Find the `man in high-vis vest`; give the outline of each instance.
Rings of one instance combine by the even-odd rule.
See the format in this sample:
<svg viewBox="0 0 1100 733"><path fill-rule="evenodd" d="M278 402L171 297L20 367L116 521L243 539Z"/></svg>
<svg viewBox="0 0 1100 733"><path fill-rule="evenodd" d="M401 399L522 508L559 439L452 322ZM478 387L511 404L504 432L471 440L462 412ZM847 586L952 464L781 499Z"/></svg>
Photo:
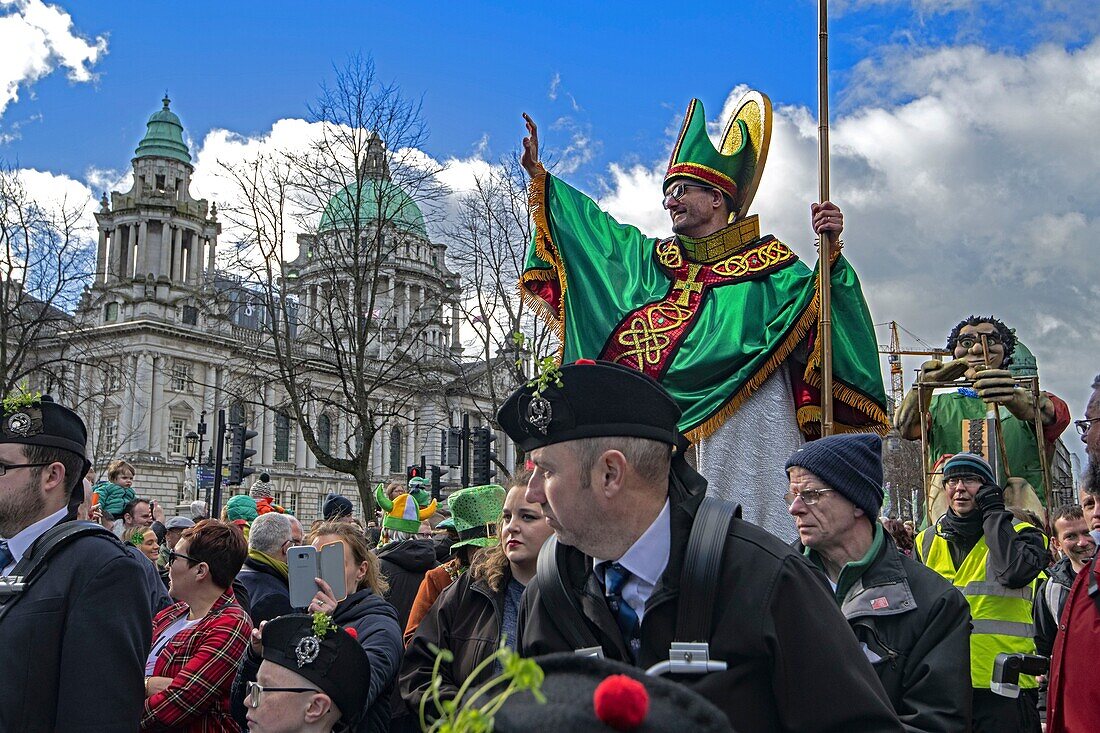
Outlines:
<svg viewBox="0 0 1100 733"><path fill-rule="evenodd" d="M1041 730L1037 709L1037 679L1029 676L1020 676L1021 695L1015 699L997 695L989 689L994 661L999 652L1035 654L1032 613L1036 582L1049 560L1043 533L1038 528L1017 520L1006 510L1002 488L998 486L991 466L982 457L969 453L959 453L943 464L944 485L950 500L947 512L932 526L920 533L915 544L920 560L958 587L970 605L972 620L970 648L971 680L973 691L973 733L1037 732Z"/></svg>

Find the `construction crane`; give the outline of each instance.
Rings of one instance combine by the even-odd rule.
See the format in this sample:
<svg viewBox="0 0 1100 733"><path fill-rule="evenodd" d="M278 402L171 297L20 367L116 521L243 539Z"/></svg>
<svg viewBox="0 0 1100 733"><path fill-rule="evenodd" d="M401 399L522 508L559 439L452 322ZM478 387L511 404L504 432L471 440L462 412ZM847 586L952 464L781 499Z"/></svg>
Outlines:
<svg viewBox="0 0 1100 733"><path fill-rule="evenodd" d="M933 347L922 339L898 324L896 321L873 324L877 326L889 326L890 332L890 345L878 345L878 353L887 355L890 368L891 382L891 396L895 410L904 396L903 374L901 356L926 356L938 358L949 355L950 351ZM926 348L922 349L909 347L901 348L899 340L899 329L918 342Z"/></svg>

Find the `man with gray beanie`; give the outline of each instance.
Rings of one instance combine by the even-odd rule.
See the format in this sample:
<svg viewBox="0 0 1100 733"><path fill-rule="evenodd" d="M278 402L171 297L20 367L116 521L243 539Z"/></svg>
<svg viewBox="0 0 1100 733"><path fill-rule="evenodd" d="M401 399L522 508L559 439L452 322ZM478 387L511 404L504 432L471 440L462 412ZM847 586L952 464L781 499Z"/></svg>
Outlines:
<svg viewBox="0 0 1100 733"><path fill-rule="evenodd" d="M882 484L881 438L873 434L832 435L806 444L789 457L786 466L790 487L785 499L798 528L801 550L812 563L826 573L841 609L880 679L906 732L968 731L971 703L968 668L970 611L964 596L936 573L900 553L893 540L877 520L884 495Z"/></svg>
<svg viewBox="0 0 1100 733"><path fill-rule="evenodd" d="M1033 603L1038 577L1050 562L1042 531L1007 512L1002 488L997 484L993 468L980 455L964 452L950 457L943 465L943 483L949 499L948 509L932 526L922 531L914 541L919 559L962 591L971 607L973 618L970 645L970 673L973 690L973 733L989 733L1005 731L1036 733L1040 731L1036 677L1020 675L1020 696L1014 699L991 692L994 661L998 653L1035 654L1033 618Z"/></svg>

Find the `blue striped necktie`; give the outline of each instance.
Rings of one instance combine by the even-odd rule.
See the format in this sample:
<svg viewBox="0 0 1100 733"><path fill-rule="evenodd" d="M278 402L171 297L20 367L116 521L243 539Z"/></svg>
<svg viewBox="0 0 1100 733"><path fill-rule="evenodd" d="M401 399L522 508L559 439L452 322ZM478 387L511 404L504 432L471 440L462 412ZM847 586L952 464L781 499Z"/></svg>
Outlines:
<svg viewBox="0 0 1100 733"><path fill-rule="evenodd" d="M631 577L631 573L617 562L604 565L605 595L610 609L615 616L623 638L632 655L636 661L640 647L640 629L639 618L635 610L622 599L622 590L627 580Z"/></svg>
<svg viewBox="0 0 1100 733"><path fill-rule="evenodd" d="M13 562L14 558L13 554L9 550L7 541L0 539L0 575L3 575L6 567Z"/></svg>

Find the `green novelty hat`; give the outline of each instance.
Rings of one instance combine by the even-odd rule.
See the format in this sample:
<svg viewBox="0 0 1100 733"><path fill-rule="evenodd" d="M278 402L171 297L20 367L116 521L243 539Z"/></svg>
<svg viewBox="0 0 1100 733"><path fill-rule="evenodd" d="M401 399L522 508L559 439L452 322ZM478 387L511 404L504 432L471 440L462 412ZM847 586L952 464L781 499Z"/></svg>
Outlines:
<svg viewBox="0 0 1100 733"><path fill-rule="evenodd" d="M496 546L499 542L499 524L507 491L501 486L491 484L466 488L452 494L448 499L448 505L451 511L458 540L451 546L452 552L455 548L465 545L474 545L480 547Z"/></svg>

